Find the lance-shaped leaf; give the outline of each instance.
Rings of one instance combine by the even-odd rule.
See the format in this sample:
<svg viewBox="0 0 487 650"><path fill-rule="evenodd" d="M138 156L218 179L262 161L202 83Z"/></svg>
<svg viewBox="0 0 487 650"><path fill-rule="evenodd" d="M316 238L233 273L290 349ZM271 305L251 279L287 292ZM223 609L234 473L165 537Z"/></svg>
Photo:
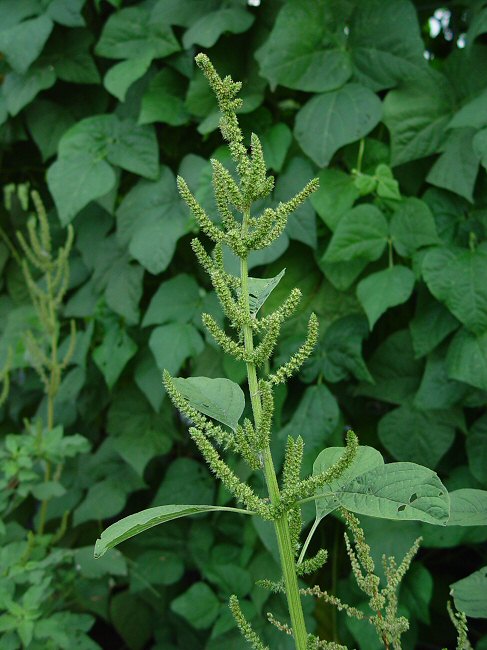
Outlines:
<svg viewBox="0 0 487 650"><path fill-rule="evenodd" d="M448 526L487 526L487 491L478 489L465 488L454 491L450 493L451 505L451 514L448 522Z"/></svg>
<svg viewBox="0 0 487 650"><path fill-rule="evenodd" d="M191 377L186 379L177 377L172 380L176 388L189 403L194 408L204 414L226 425L235 431L245 406L245 396L239 385L232 381L224 378Z"/></svg>
<svg viewBox="0 0 487 650"><path fill-rule="evenodd" d="M246 510L235 508L219 506L203 505L168 505L158 507L150 508L128 516L113 524L103 531L100 537L96 542L94 554L96 559L103 556L107 551L124 541L148 529L171 520L196 514L215 511L228 511L243 514L254 514Z"/></svg>
<svg viewBox="0 0 487 650"><path fill-rule="evenodd" d="M487 566L484 567L465 578L450 585L450 592L454 599L455 605L458 610L464 612L467 616L475 618L487 618Z"/></svg>
<svg viewBox="0 0 487 650"><path fill-rule="evenodd" d="M278 275L272 278L258 278L248 277L248 288L250 308L251 313L254 315L258 312L273 290L278 285L285 272L284 268Z"/></svg>

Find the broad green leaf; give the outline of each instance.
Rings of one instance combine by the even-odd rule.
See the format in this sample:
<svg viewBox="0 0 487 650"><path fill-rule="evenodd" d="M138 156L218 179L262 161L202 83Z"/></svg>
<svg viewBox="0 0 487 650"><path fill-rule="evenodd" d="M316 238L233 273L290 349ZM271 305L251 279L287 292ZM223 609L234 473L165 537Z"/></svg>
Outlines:
<svg viewBox="0 0 487 650"><path fill-rule="evenodd" d="M398 208L394 213L390 225L390 229L392 242L398 254L404 257L411 257L414 252L421 247L439 244L440 240L437 234L435 222L432 214L427 204L419 199L412 197L401 202Z"/></svg>
<svg viewBox="0 0 487 650"><path fill-rule="evenodd" d="M409 324L415 355L418 358L424 356L433 350L453 331L457 328L459 324L457 320L445 306L441 303L432 298L428 292L419 290L417 298L416 314Z"/></svg>
<svg viewBox="0 0 487 650"><path fill-rule="evenodd" d="M117 259L110 269L107 284L105 290L105 298L108 305L114 312L123 316L128 324L135 325L139 323L139 310L138 305L143 293L143 281L144 269L136 263L129 263L128 256L124 255Z"/></svg>
<svg viewBox="0 0 487 650"><path fill-rule="evenodd" d="M453 443L455 436L455 427L462 423L457 421L452 410L440 411L424 411L417 409L410 403L406 403L387 414L379 421L378 430L379 439L393 457L401 460L424 463L434 468Z"/></svg>
<svg viewBox="0 0 487 650"><path fill-rule="evenodd" d="M377 184L376 192L378 197L388 200L397 201L401 200L401 194L399 188L399 182L394 178L392 170L388 165L381 163L376 168L374 174Z"/></svg>
<svg viewBox="0 0 487 650"><path fill-rule="evenodd" d="M109 388L113 387L129 360L133 357L137 350L137 345L128 335L124 329L111 326L107 331L102 342L93 352L93 359L102 373Z"/></svg>
<svg viewBox="0 0 487 650"><path fill-rule="evenodd" d="M487 168L487 129L484 129L475 134L473 141L473 148L475 155L479 158L481 163L486 170Z"/></svg>
<svg viewBox="0 0 487 650"><path fill-rule="evenodd" d="M349 56L345 49L346 36L343 31L343 22L349 17L350 9L346 2L338 0L303 0L299 2L286 2L278 15L269 37L256 53L256 58L260 66L260 74L268 80L272 90L278 84L292 89L310 92L321 92L340 88L350 78L352 71Z"/></svg>
<svg viewBox="0 0 487 650"><path fill-rule="evenodd" d="M125 646L131 650L142 650L147 644L152 635L152 611L148 604L141 599L136 597L128 590L117 592L110 600L110 620L116 632L123 640Z"/></svg>
<svg viewBox="0 0 487 650"><path fill-rule="evenodd" d="M353 182L353 177L338 169L330 168L321 170L318 176L320 184L318 190L311 195L310 200L317 213L328 227L334 232L342 215L352 208L355 201L358 197L359 193Z"/></svg>
<svg viewBox="0 0 487 650"><path fill-rule="evenodd" d="M432 294L440 301L446 304L449 310L470 330L475 334L482 335L487 328L487 286L484 280L487 267L487 245L481 245L475 250L439 248L428 251L423 259L422 268L423 277Z"/></svg>
<svg viewBox="0 0 487 650"><path fill-rule="evenodd" d="M142 349L137 360L134 372L134 381L150 403L154 411L158 413L165 393L161 380L161 374L154 357L149 347Z"/></svg>
<svg viewBox="0 0 487 650"><path fill-rule="evenodd" d="M473 203L473 191L479 168L479 157L473 147L473 137L476 131L471 128L453 130L439 149L443 152L431 169L426 179L430 183L456 193Z"/></svg>
<svg viewBox="0 0 487 650"><path fill-rule="evenodd" d="M81 12L86 0L51 0L47 8L47 13L55 22L68 27L77 27L84 26L85 22Z"/></svg>
<svg viewBox="0 0 487 650"><path fill-rule="evenodd" d="M480 95L469 101L461 108L457 111L448 125L447 129L458 128L474 128L479 129L487 125L487 90L484 90Z"/></svg>
<svg viewBox="0 0 487 650"><path fill-rule="evenodd" d="M278 275L273 278L255 278L249 277L248 282L248 287L250 310L253 315L257 314L260 309L279 282L285 273L285 268Z"/></svg>
<svg viewBox="0 0 487 650"><path fill-rule="evenodd" d="M76 29L69 32L69 39L67 40L64 33L56 31L50 39L42 58L43 63L53 68L58 79L75 84L100 84L100 76L96 65L91 55L93 36L88 30Z"/></svg>
<svg viewBox="0 0 487 650"><path fill-rule="evenodd" d="M416 618L423 623L427 625L431 624L429 607L433 596L434 588L434 579L428 569L419 562L413 562L406 575L404 580L401 585L401 601ZM393 550L387 555L394 555L398 559L396 552ZM372 543L365 533L369 544ZM408 547L410 548L414 540L412 540ZM402 530L403 524L401 521L400 528Z"/></svg>
<svg viewBox="0 0 487 650"><path fill-rule="evenodd" d="M172 323L155 328L152 332L149 339L149 346L156 360L158 366L161 371L167 369L171 375L176 374L188 357L195 356L203 350L204 344L200 334L192 325Z"/></svg>
<svg viewBox="0 0 487 650"><path fill-rule="evenodd" d="M180 126L188 122L189 116L184 103L184 92L186 88L186 84L182 76L178 74L169 68L165 68L153 77L142 98L140 113L138 120L139 124L147 124L157 122L167 123L172 126Z"/></svg>
<svg viewBox="0 0 487 650"><path fill-rule="evenodd" d="M226 7L220 8L213 12L207 13L193 23L183 36L183 45L185 49L189 49L192 45L197 44L205 48L209 48L213 46L222 34L227 32L239 34L248 30L254 21L254 16L243 8L244 7Z"/></svg>
<svg viewBox="0 0 487 650"><path fill-rule="evenodd" d="M303 464L303 474L308 474L317 451L323 447L338 425L339 417L339 408L336 399L323 383L306 388L302 398L288 423L279 433L279 439L286 440L288 435L295 438L299 435L303 438L305 445L305 450Z"/></svg>
<svg viewBox="0 0 487 650"><path fill-rule="evenodd" d="M116 576L127 576L127 563L125 557L117 549L97 562L93 556L93 546L86 546L75 549L74 556L76 564L79 568L80 575L84 578L100 578L107 575Z"/></svg>
<svg viewBox="0 0 487 650"><path fill-rule="evenodd" d="M90 202L108 193L116 185L116 176L112 167L104 160L95 158L87 154L59 158L49 168L47 174L47 183L56 205L61 223L65 226Z"/></svg>
<svg viewBox="0 0 487 650"><path fill-rule="evenodd" d="M239 385L225 378L190 377L186 379L177 377L172 380L178 390L193 408L235 430L245 407L245 396Z"/></svg>
<svg viewBox="0 0 487 650"><path fill-rule="evenodd" d="M14 26L0 31L0 50L6 58L9 64L17 73L22 74L26 72L31 64L38 58L53 28L53 24L49 17L42 15L21 22Z"/></svg>
<svg viewBox="0 0 487 650"><path fill-rule="evenodd" d="M457 610L463 612L468 616L474 618L487 618L487 565L467 577L450 585L450 593L453 597Z"/></svg>
<svg viewBox="0 0 487 650"><path fill-rule="evenodd" d="M151 60L150 56L142 56L129 59L116 64L108 70L104 78L103 84L108 91L122 102L124 102L127 91L133 83L143 76L150 66Z"/></svg>
<svg viewBox="0 0 487 650"><path fill-rule="evenodd" d="M95 50L99 56L117 59L128 59L138 57L147 57L156 58L165 57L178 51L180 47L170 27L167 23L154 19L148 10L142 7L129 7L112 14L104 25L102 33Z"/></svg>
<svg viewBox="0 0 487 650"><path fill-rule="evenodd" d="M427 410L446 409L450 408L463 399L467 390L467 386L452 379L448 376L445 349L440 349L434 351L428 355L423 377L417 393L414 399L414 403L417 408Z"/></svg>
<svg viewBox="0 0 487 650"><path fill-rule="evenodd" d="M293 138L292 133L288 126L284 123L277 123L270 127L260 138L264 154L264 158L268 168L272 169L277 172L281 171L287 153Z"/></svg>
<svg viewBox="0 0 487 650"><path fill-rule="evenodd" d="M276 187L273 198L277 201L288 201L298 192L302 189L305 184L315 175L315 171L309 160L303 157L294 156L288 163L276 182ZM306 201L296 209L288 220L286 227L285 232L291 239L297 240L315 249L317 245L316 223L315 214L312 206L310 202Z"/></svg>
<svg viewBox="0 0 487 650"><path fill-rule="evenodd" d="M449 526L487 526L487 491L478 489L466 488L450 491L451 507L451 514L448 523Z"/></svg>
<svg viewBox="0 0 487 650"><path fill-rule="evenodd" d="M364 86L356 83L351 83L337 90L314 96L301 108L296 117L295 128L295 136L303 150L315 163L321 167L327 166L335 153L340 147L364 137L377 125L382 116L382 105L377 95Z"/></svg>
<svg viewBox="0 0 487 650"><path fill-rule="evenodd" d="M368 264L368 260L357 259L346 262L331 263L324 261L324 255L319 261L319 265L326 277L334 287L340 291L347 291L353 284Z"/></svg>
<svg viewBox="0 0 487 650"><path fill-rule="evenodd" d="M473 335L462 328L456 335L450 345L447 356L447 362L449 377L476 387L487 392L487 332L478 336Z"/></svg>
<svg viewBox="0 0 487 650"><path fill-rule="evenodd" d="M340 505L340 500L338 493L340 489L358 476L384 464L383 456L376 449L366 446L359 446L357 455L351 466L347 468L340 478L326 484L316 492L317 498L315 502L316 508L316 519L321 520ZM340 458L344 452L345 447L328 447L321 452L317 457L313 465L313 475L317 475L331 468ZM330 492L330 496L320 496L329 494Z"/></svg>
<svg viewBox="0 0 487 650"><path fill-rule="evenodd" d="M152 18L155 22L164 20L167 24L176 25L183 27L189 27L196 21L205 15L213 11L219 7L221 3L217 0L185 0L184 4L178 0L158 0L152 12Z"/></svg>
<svg viewBox="0 0 487 650"><path fill-rule="evenodd" d="M424 44L422 39L416 10L408 0L397 0L393 3L385 3L380 0L369 0L357 4L349 25L350 35L347 45L351 52L355 79L376 91L402 84L409 79L415 79L422 70L428 66L424 58Z"/></svg>
<svg viewBox="0 0 487 650"><path fill-rule="evenodd" d="M410 333L406 330L399 330L388 337L375 351L367 363L375 383L361 383L356 390L357 394L366 396L393 404L400 404L414 395L420 383L424 363L415 359Z"/></svg>
<svg viewBox="0 0 487 650"><path fill-rule="evenodd" d="M466 447L469 464L469 469L474 477L483 484L487 485L487 414L475 421L467 437Z"/></svg>
<svg viewBox="0 0 487 650"><path fill-rule="evenodd" d="M356 259L361 259L373 261L381 256L387 243L388 235L388 225L384 216L378 208L370 204L364 204L353 208L342 216L336 228L323 259L327 262L344 262Z"/></svg>
<svg viewBox="0 0 487 650"><path fill-rule="evenodd" d="M382 314L390 308L405 302L411 297L415 282L414 274L409 268L396 265L368 276L359 283L357 287L357 296L365 311L369 322L370 329L372 330L375 324Z"/></svg>
<svg viewBox="0 0 487 650"><path fill-rule="evenodd" d="M146 327L150 325L158 325L170 322L186 322L191 321L201 307L202 298L201 294L201 290L192 276L185 274L180 274L162 283L152 298L142 321L142 326Z"/></svg>
<svg viewBox="0 0 487 650"><path fill-rule="evenodd" d="M437 152L445 136L445 128L450 118L454 103L453 93L450 85L444 76L430 68L427 74L422 74L414 81L410 81L389 92L384 101L384 121L391 135L391 164L395 166L414 160L425 157Z"/></svg>
<svg viewBox="0 0 487 650"><path fill-rule="evenodd" d="M428 523L446 525L450 514L449 494L435 472L423 466L407 462L399 462L379 466L357 477L336 492L341 505L354 513L388 519L424 521Z"/></svg>
<svg viewBox="0 0 487 650"><path fill-rule="evenodd" d="M131 254L152 274L158 274L165 270L172 259L178 239L189 231L190 221L179 197L174 176L171 170L165 166L160 169L159 179L154 182L143 180L139 181L128 193L124 198L117 211L117 235L121 245L128 246Z"/></svg>
<svg viewBox="0 0 487 650"><path fill-rule="evenodd" d="M65 107L52 101L39 99L30 106L26 112L26 119L29 130L45 161L51 157L56 153L59 140L66 131L72 126L75 121L73 114Z"/></svg>
<svg viewBox="0 0 487 650"><path fill-rule="evenodd" d="M171 520L195 514L208 512L221 511L226 511L246 514L250 514L249 512L241 509L226 507L205 505L169 505L147 509L126 517L113 524L103 531L95 546L95 557L102 557L106 552L122 542L148 529Z"/></svg>
<svg viewBox="0 0 487 650"><path fill-rule="evenodd" d="M9 114L15 116L38 95L38 93L53 86L56 80L56 76L54 71L51 66L41 67L34 65L24 74L20 74L11 72L6 75L2 85L3 94Z"/></svg>
<svg viewBox="0 0 487 650"><path fill-rule="evenodd" d="M216 619L221 608L221 604L209 586L202 582L195 583L185 592L172 601L171 606L172 611L185 619L190 626L196 629L208 629Z"/></svg>
<svg viewBox="0 0 487 650"><path fill-rule="evenodd" d="M202 505L214 500L216 486L214 480L206 466L199 462L190 458L179 457L172 461L164 475L164 477L151 503L151 506L159 506L167 504L168 500L172 501L174 505L186 504L189 500L193 505Z"/></svg>
<svg viewBox="0 0 487 650"><path fill-rule="evenodd" d="M374 382L362 357L362 342L369 332L366 319L361 315L353 314L334 321L326 331L323 341L323 346L325 357L323 364L324 377L329 381L337 382L347 378L352 375L360 380Z"/></svg>

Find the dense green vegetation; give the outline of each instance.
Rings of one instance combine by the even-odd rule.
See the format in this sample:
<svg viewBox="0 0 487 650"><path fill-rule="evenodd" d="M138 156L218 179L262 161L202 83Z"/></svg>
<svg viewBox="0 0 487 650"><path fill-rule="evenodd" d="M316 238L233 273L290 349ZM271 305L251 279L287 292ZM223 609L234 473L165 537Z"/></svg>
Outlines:
<svg viewBox="0 0 487 650"><path fill-rule="evenodd" d="M454 648L457 636L445 610L451 584L474 574L452 590L456 607L469 615L470 641L479 650L487 648L486 616L487 466L487 185L487 10L483 2L464 1L439 12L436 3L404 0L264 0L256 7L237 0L151 0L133 3L73 0L1 0L0 7L2 183L5 195L0 229L2 416L1 476L0 629L2 648L127 648L131 649L245 648L225 603L236 592L246 616L259 626L269 610L285 621L285 601L254 584L258 579L279 579L278 557L272 529L254 519L216 512L155 527L94 561L92 545L106 524L143 508L171 503L233 505L230 493L215 484L188 433L188 420L176 414L161 383L162 368L177 376L227 377L244 386L245 365L225 357L202 326L202 310L223 321L211 284L193 258L189 242L199 228L177 193L175 176L178 172L210 215L217 217L208 158L231 164L219 136L217 102L192 60L196 51L207 51L218 70L244 82L239 118L245 134L258 133L276 189L260 208L286 201L317 174L321 188L298 209L278 241L248 258L252 275L270 278L287 269L262 309L269 314L297 285L305 298L284 328L274 360L277 368L305 339L310 312L320 317L320 337L314 353L297 378L277 389L272 452L279 469L289 433L305 439L304 470L308 473L323 447L344 445L344 431L352 425L362 444L377 447L388 461L409 461L434 468L450 492L468 489L469 525L440 526L360 517L377 566L383 553L400 559L420 534L424 540L400 591L400 611L410 622L403 648ZM331 558L312 580L362 610L367 604L351 578L341 519L330 516L314 537L310 549L328 547ZM308 599L305 611L308 629L361 650L382 647L372 626ZM292 640L268 625L263 633L270 648L292 648ZM227 460L243 481L250 473L231 453ZM305 521L315 518L311 503ZM255 491L264 487L253 477Z"/></svg>

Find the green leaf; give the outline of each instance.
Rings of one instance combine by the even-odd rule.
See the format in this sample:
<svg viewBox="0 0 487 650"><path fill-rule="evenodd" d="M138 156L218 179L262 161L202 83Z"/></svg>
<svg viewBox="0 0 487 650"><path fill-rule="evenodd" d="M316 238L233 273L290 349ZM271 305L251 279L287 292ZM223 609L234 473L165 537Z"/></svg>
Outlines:
<svg viewBox="0 0 487 650"><path fill-rule="evenodd" d="M368 362L368 367L375 383L362 383L356 390L357 394L367 396L393 404L400 404L415 394L420 383L423 366L422 362L415 359L411 338L408 330L399 330L391 335L377 348Z"/></svg>
<svg viewBox="0 0 487 650"><path fill-rule="evenodd" d="M440 301L446 304L448 308L465 326L475 334L482 335L487 328L487 286L484 280L487 267L487 245L483 244L474 250L439 248L427 252L422 262L422 273L428 287L433 295Z"/></svg>
<svg viewBox="0 0 487 650"><path fill-rule="evenodd" d="M390 308L405 302L410 298L414 287L415 281L414 273L409 269L403 266L394 266L368 276L359 283L357 287L357 296L365 311L369 322L370 329L372 329L382 314Z"/></svg>
<svg viewBox="0 0 487 650"><path fill-rule="evenodd" d="M185 49L189 49L192 45L197 44L205 48L210 48L215 44L222 34L228 32L238 34L242 33L248 30L254 21L254 16L242 7L224 7L216 11L210 12L197 19L185 33L183 36L183 45Z"/></svg>
<svg viewBox="0 0 487 650"><path fill-rule="evenodd" d="M142 98L140 113L138 120L139 124L147 124L155 122L159 122L166 123L172 126L180 126L188 122L189 115L185 107L184 94L186 87L186 83L181 75L178 74L169 68L165 68L153 77L149 85Z"/></svg>
<svg viewBox="0 0 487 650"><path fill-rule="evenodd" d="M135 325L139 323L139 313L138 304L142 296L143 290L143 281L144 269L137 264L130 263L126 255L124 255L116 260L111 267L109 272L108 281L105 290L105 297L107 304L114 312L123 316L128 324Z"/></svg>
<svg viewBox="0 0 487 650"><path fill-rule="evenodd" d="M67 42L64 33L55 31L48 44L42 58L43 63L53 68L58 78L67 82L79 84L100 84L100 76L96 65L91 55L91 51L93 43L93 36L89 31L82 29L74 29L69 31L69 38Z"/></svg>
<svg viewBox="0 0 487 650"><path fill-rule="evenodd" d="M283 173L281 173L277 181L274 196L275 201L289 201L314 175L314 170L309 160L303 157L294 156L288 163ZM312 205L307 201L295 210L286 225L285 233L292 239L298 240L312 248L316 248L317 244L316 223L315 214Z"/></svg>
<svg viewBox="0 0 487 650"><path fill-rule="evenodd" d="M453 110L454 100L451 85L442 74L430 68L427 74L422 74L414 81L408 82L399 88L389 92L384 100L384 122L391 133L391 164L395 166L414 160L425 157L437 152L445 136L445 129Z"/></svg>
<svg viewBox="0 0 487 650"><path fill-rule="evenodd" d="M424 521L428 523L446 525L450 514L450 503L447 491L435 472L423 466L407 462L399 462L379 466L359 476L337 491L341 505L354 513L388 519Z"/></svg>
<svg viewBox="0 0 487 650"><path fill-rule="evenodd" d="M372 382L373 380L362 357L362 342L369 332L366 319L360 315L353 314L334 321L326 331L323 341L323 346L325 353L325 359L323 365L323 370L326 380L333 382L337 382L347 378L352 374L358 379Z"/></svg>
<svg viewBox="0 0 487 650"><path fill-rule="evenodd" d="M121 59L129 59L139 57L145 57L156 58L165 57L178 51L180 47L169 25L152 17L149 11L142 7L129 7L112 14L105 23L100 39L97 44L95 50L97 55L108 58Z"/></svg>
<svg viewBox="0 0 487 650"><path fill-rule="evenodd" d="M473 203L473 191L479 167L479 157L473 147L473 137L476 131L471 128L453 130L441 147L442 154L432 167L426 179L430 183L456 193Z"/></svg>
<svg viewBox="0 0 487 650"><path fill-rule="evenodd" d="M451 410L441 411L424 411L417 409L410 403L406 403L387 414L379 421L378 430L379 439L388 451L397 459L424 463L434 468L453 443L455 436L455 426L459 424L455 419Z"/></svg>
<svg viewBox="0 0 487 650"><path fill-rule="evenodd" d="M422 381L414 400L415 406L423 410L447 409L452 407L464 398L467 388L465 385L449 378L445 354L445 351L440 349L432 352L428 357Z"/></svg>
<svg viewBox="0 0 487 650"><path fill-rule="evenodd" d="M186 379L180 378L173 378L173 382L178 390L194 409L228 426L235 431L245 406L245 396L239 385L225 378L190 377Z"/></svg>
<svg viewBox="0 0 487 650"><path fill-rule="evenodd" d="M182 617L195 629L208 629L216 619L220 610L221 606L213 591L204 582L197 582L190 587L187 591L172 601L171 606L172 611Z"/></svg>
<svg viewBox="0 0 487 650"><path fill-rule="evenodd" d="M46 482L35 485L31 490L32 495L39 501L44 500L49 500L53 498L63 496L66 492L66 490L60 482L56 481L46 481Z"/></svg>
<svg viewBox="0 0 487 650"><path fill-rule="evenodd" d="M458 128L474 128L479 129L487 125L487 120L486 116L487 110L487 90L484 90L480 95L469 101L460 109L457 111L448 125L447 129Z"/></svg>
<svg viewBox="0 0 487 650"><path fill-rule="evenodd" d="M340 170L331 168L321 170L318 176L320 185L317 191L311 195L310 200L317 213L328 227L334 232L342 215L351 209L359 194L352 177Z"/></svg>
<svg viewBox="0 0 487 650"><path fill-rule="evenodd" d="M148 605L141 599L137 598L127 590L115 594L110 600L110 619L116 631L124 641L124 645L130 650L143 650L152 635L153 624L152 611Z"/></svg>
<svg viewBox="0 0 487 650"><path fill-rule="evenodd" d="M173 257L178 239L188 231L190 222L178 194L174 175L168 167L161 167L159 177L156 182L141 180L130 190L123 200L117 211L117 232L120 243L128 247L131 254L152 274L158 274L165 270Z"/></svg>
<svg viewBox="0 0 487 650"><path fill-rule="evenodd" d="M349 9L344 2L320 0L304 0L298 3L286 3L278 14L270 36L256 53L256 58L260 65L260 74L270 81L271 90L278 84L297 90L312 92L323 92L341 87L350 77L352 71L348 54L345 50L345 35L341 24L348 17Z"/></svg>
<svg viewBox="0 0 487 650"><path fill-rule="evenodd" d="M96 159L87 154L78 155L60 158L50 166L47 172L47 181L49 189L54 199L61 223L65 226L90 202L110 192L116 184L116 176L111 166L103 160Z"/></svg>
<svg viewBox="0 0 487 650"><path fill-rule="evenodd" d="M451 506L451 514L448 523L449 526L487 526L487 491L469 488L465 488L450 492Z"/></svg>
<svg viewBox="0 0 487 650"><path fill-rule="evenodd" d="M373 261L381 256L387 243L388 235L388 225L386 219L378 208L370 204L364 204L353 208L342 216L333 235L323 259L327 262L343 262L358 259Z"/></svg>
<svg viewBox="0 0 487 650"><path fill-rule="evenodd" d="M453 596L456 609L463 612L468 616L474 618L487 618L487 565L481 569L469 575L469 576L450 585L450 594Z"/></svg>
<svg viewBox="0 0 487 650"><path fill-rule="evenodd" d="M284 268L278 275L272 278L256 278L248 277L248 287L250 310L253 315L256 315L271 293L280 281L285 272Z"/></svg>
<svg viewBox="0 0 487 650"><path fill-rule="evenodd" d="M349 25L350 35L347 46L351 49L354 72L354 78L375 91L402 84L409 79L415 79L422 70L428 66L424 58L424 44L422 39L416 10L409 0L397 0L393 3L384 3L380 0L370 0L366 2L358 3Z"/></svg>
<svg viewBox="0 0 487 650"><path fill-rule="evenodd" d="M316 499L316 520L319 521L337 508L340 504L340 499L338 495L339 490L358 476L384 464L383 456L375 449L367 446L359 446L357 455L351 466L347 468L340 478L334 480L326 484L316 492L316 497L321 497ZM317 475L331 468L340 458L343 455L344 447L328 447L319 453L313 465L313 475ZM329 494L330 492L330 496L320 496Z"/></svg>
<svg viewBox="0 0 487 650"><path fill-rule="evenodd" d="M63 106L47 100L37 100L27 109L26 114L27 125L32 136L42 155L44 162L56 153L59 140L62 136L73 124L75 119L72 113Z"/></svg>
<svg viewBox="0 0 487 650"><path fill-rule="evenodd" d="M288 126L284 123L278 123L271 126L260 138L267 167L277 172L281 171L283 165L289 148L293 138L292 133Z"/></svg>
<svg viewBox="0 0 487 650"><path fill-rule="evenodd" d="M159 412L160 408L165 392L164 387L162 386L160 370L158 368L153 355L148 347L142 350L138 358L134 372L134 381L150 403L155 412Z"/></svg>
<svg viewBox="0 0 487 650"><path fill-rule="evenodd" d="M394 177L392 171L388 165L381 163L375 169L374 177L377 181L377 187L376 191L378 197L391 201L397 201L401 200L401 195L399 189L399 183Z"/></svg>
<svg viewBox="0 0 487 650"><path fill-rule="evenodd" d="M456 335L450 345L447 357L447 362L449 377L466 383L476 387L487 392L487 332L478 336L473 335L464 329L461 329Z"/></svg>
<svg viewBox="0 0 487 650"><path fill-rule="evenodd" d="M128 335L124 329L111 326L107 331L102 342L93 352L93 360L102 373L109 388L113 387L128 362L135 354L137 350L137 345Z"/></svg>
<svg viewBox="0 0 487 650"><path fill-rule="evenodd" d="M149 346L156 360L158 366L160 370L167 369L171 375L176 374L188 357L196 355L203 351L204 345L203 341L197 330L191 324L180 324L172 323L170 324L161 326L154 329L149 338Z"/></svg>
<svg viewBox="0 0 487 650"><path fill-rule="evenodd" d="M93 546L87 546L75 549L74 556L75 562L82 577L91 579L96 578L100 578L107 575L116 576L127 576L127 565L126 560L120 551L115 550L103 559L96 561L93 556Z"/></svg>
<svg viewBox="0 0 487 650"><path fill-rule="evenodd" d="M191 321L198 312L201 306L202 299L201 294L201 290L193 277L186 274L180 274L167 281L162 283L152 298L142 321L142 326L157 325L163 324L169 322L186 322Z"/></svg>
<svg viewBox="0 0 487 650"><path fill-rule="evenodd" d="M318 95L312 98L301 108L296 117L295 128L295 136L303 150L315 163L321 167L327 166L335 153L340 147L364 137L378 124L382 116L382 105L377 95L367 88L356 83L351 83L338 90Z"/></svg>
<svg viewBox="0 0 487 650"><path fill-rule="evenodd" d="M102 557L106 552L122 542L148 529L171 520L196 514L217 511L226 511L247 514L252 514L244 510L235 508L218 506L202 505L167 505L144 510L132 515L126 517L113 524L103 531L95 546L95 557Z"/></svg>
<svg viewBox="0 0 487 650"><path fill-rule="evenodd" d="M177 458L171 462L157 491L151 503L152 506L166 505L168 501L172 501L174 505L186 504L189 500L193 505L201 505L214 500L215 488L216 486L214 480L209 471L204 465L190 458Z"/></svg>
<svg viewBox="0 0 487 650"><path fill-rule="evenodd" d="M47 8L47 13L55 22L68 27L75 27L84 26L85 22L81 14L81 12L86 0L51 0Z"/></svg>
<svg viewBox="0 0 487 650"><path fill-rule="evenodd" d="M469 464L469 469L474 477L483 484L487 484L487 414L475 421L467 437L466 447Z"/></svg>
<svg viewBox="0 0 487 650"><path fill-rule="evenodd" d="M53 28L53 24L49 17L42 15L21 22L14 26L0 31L0 49L6 58L9 64L17 73L22 74L26 72L30 66L39 56Z"/></svg>
<svg viewBox="0 0 487 650"><path fill-rule="evenodd" d="M7 74L2 85L3 94L9 114L15 116L38 95L38 93L53 86L56 80L56 76L54 70L50 67L41 67L34 65L23 75L13 72Z"/></svg>
<svg viewBox="0 0 487 650"><path fill-rule="evenodd" d="M420 291L417 300L416 312L414 317L410 322L409 326L411 333L415 355L417 357L423 357L434 349L453 331L457 328L459 324L456 318L443 305L432 298L429 293Z"/></svg>
<svg viewBox="0 0 487 650"><path fill-rule="evenodd" d="M427 204L419 199L413 197L402 201L398 208L394 213L390 225L390 231L393 245L400 256L407 257L411 257L414 252L421 247L439 244L440 242L436 229L434 218Z"/></svg>
<svg viewBox="0 0 487 650"><path fill-rule="evenodd" d="M104 78L103 83L106 89L113 95L122 102L124 102L127 91L133 83L139 79L145 74L149 67L151 62L151 56L146 56L148 55L129 59L116 64L108 70ZM138 122L142 124L147 122Z"/></svg>
<svg viewBox="0 0 487 650"><path fill-rule="evenodd" d="M474 154L479 158L481 163L486 170L487 168L487 129L484 129L476 133L473 139L473 146Z"/></svg>

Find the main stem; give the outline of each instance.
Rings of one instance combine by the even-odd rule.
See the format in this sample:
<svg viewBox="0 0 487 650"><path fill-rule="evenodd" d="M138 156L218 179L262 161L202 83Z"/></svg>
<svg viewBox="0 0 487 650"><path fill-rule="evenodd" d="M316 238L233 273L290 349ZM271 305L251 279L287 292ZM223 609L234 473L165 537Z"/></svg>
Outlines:
<svg viewBox="0 0 487 650"><path fill-rule="evenodd" d="M295 567L294 555L286 512L280 518L274 521L285 588L294 636L296 650L306 650L307 644L307 635ZM262 451L263 469L271 503L278 505L280 498L280 494L271 452L269 445ZM262 413L262 406L259 393L258 382L255 364L247 363L247 376L253 414L256 428L259 426ZM248 287L248 263L246 258L241 259L241 293L247 321L250 317L250 311ZM244 344L247 352L252 352L254 348L252 328L247 324L243 326ZM249 215L248 211L243 215L242 236L246 234Z"/></svg>

